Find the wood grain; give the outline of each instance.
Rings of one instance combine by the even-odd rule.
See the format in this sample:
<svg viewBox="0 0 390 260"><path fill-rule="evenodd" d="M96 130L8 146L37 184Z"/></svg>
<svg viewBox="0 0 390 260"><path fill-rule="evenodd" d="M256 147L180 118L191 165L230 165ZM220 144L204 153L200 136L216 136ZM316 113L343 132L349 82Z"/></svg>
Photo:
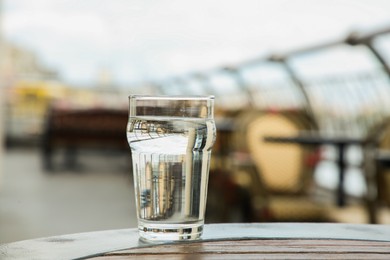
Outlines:
<svg viewBox="0 0 390 260"><path fill-rule="evenodd" d="M192 243L180 243L147 247L113 252L107 253L101 256L92 259L98 260L139 259L228 259L300 259L390 259L390 243L381 241L338 240L330 240L304 239L300 240L292 239L258 239L254 240L213 241L207 241Z"/></svg>

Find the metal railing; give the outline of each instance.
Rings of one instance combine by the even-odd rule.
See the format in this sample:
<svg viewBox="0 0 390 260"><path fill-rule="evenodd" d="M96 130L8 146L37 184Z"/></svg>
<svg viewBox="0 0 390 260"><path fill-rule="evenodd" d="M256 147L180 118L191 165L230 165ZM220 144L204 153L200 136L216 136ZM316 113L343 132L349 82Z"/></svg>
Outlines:
<svg viewBox="0 0 390 260"><path fill-rule="evenodd" d="M367 130L374 122L382 120L390 113L390 67L389 63L375 42L377 38L390 33L390 27L370 32L352 32L345 38L283 53L276 53L246 61L233 65L225 66L202 72L196 72L159 82L155 90L163 94L212 94L217 96L217 105L229 109L257 108L262 109L305 109L321 129L332 131L347 130L361 134ZM324 53L341 47L360 51L365 50L367 58L373 63L373 68L368 71L308 78L298 71L294 64L301 58L306 58L311 55ZM248 71L252 70L252 75L256 75L260 78L268 74L262 68L276 67L280 75L272 80L250 79Z"/></svg>

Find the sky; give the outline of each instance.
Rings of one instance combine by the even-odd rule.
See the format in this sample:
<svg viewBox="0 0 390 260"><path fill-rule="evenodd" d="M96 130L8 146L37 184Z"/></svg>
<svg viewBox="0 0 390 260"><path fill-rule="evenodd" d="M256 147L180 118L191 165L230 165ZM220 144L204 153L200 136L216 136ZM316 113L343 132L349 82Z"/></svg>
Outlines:
<svg viewBox="0 0 390 260"><path fill-rule="evenodd" d="M347 33L353 30L368 30L385 25L390 25L390 1L384 0L230 0L221 1L199 0L195 1L177 0L34 0L3 0L2 17L3 34L7 40L37 53L43 63L58 70L63 80L77 84L94 84L102 71L108 73L113 82L124 85L143 81L156 80L193 72L204 71L218 67L238 63L274 52L294 49L345 37Z"/></svg>

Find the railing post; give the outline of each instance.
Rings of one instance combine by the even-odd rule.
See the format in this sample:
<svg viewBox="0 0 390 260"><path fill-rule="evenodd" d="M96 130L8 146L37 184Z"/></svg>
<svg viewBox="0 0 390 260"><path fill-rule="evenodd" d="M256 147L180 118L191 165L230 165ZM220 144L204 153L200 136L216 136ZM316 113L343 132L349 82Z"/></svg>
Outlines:
<svg viewBox="0 0 390 260"><path fill-rule="evenodd" d="M205 92L205 93L210 94L214 93L213 92L211 85L208 78L204 74L196 73L192 75L196 80L200 81L203 88Z"/></svg>
<svg viewBox="0 0 390 260"><path fill-rule="evenodd" d="M296 86L297 86L301 93L304 99L305 104L305 108L307 112L313 121L313 122L317 128L319 126L313 110L313 106L310 99L304 84L302 80L300 80L296 73L293 69L288 62L286 57L274 55L269 58L269 61L273 62L277 62L282 66Z"/></svg>
<svg viewBox="0 0 390 260"><path fill-rule="evenodd" d="M348 44L352 46L361 45L365 45L371 52L382 66L389 78L390 78L390 66L383 57L373 44L373 40L376 36L377 35L373 35L366 37L359 37L359 35L355 32L353 33L352 33L346 38L345 42Z"/></svg>
<svg viewBox="0 0 390 260"><path fill-rule="evenodd" d="M230 67L226 67L225 66L224 71L230 74L234 79L241 90L244 91L247 97L249 109L254 107L254 101L253 96L246 83L243 77L237 68Z"/></svg>

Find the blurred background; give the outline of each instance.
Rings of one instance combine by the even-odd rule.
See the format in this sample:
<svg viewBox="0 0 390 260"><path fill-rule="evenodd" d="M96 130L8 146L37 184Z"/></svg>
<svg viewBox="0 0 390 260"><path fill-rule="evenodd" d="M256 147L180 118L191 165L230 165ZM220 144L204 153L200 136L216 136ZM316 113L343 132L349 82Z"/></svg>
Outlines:
<svg viewBox="0 0 390 260"><path fill-rule="evenodd" d="M361 223L390 223L390 175L386 170L390 160L388 154L390 135L387 118L390 113L390 2L385 0L305 1L268 0L190 1L152 1L0 0L0 243L53 235L109 229L136 227L136 220L130 157L125 134L129 94L216 95L215 114L218 132L211 165L206 222L253 222L298 221ZM268 142L263 138L271 136L287 137L309 132L320 141L314 145ZM323 141L323 137L348 139L341 152L339 146ZM345 170L340 186L340 167Z"/></svg>

